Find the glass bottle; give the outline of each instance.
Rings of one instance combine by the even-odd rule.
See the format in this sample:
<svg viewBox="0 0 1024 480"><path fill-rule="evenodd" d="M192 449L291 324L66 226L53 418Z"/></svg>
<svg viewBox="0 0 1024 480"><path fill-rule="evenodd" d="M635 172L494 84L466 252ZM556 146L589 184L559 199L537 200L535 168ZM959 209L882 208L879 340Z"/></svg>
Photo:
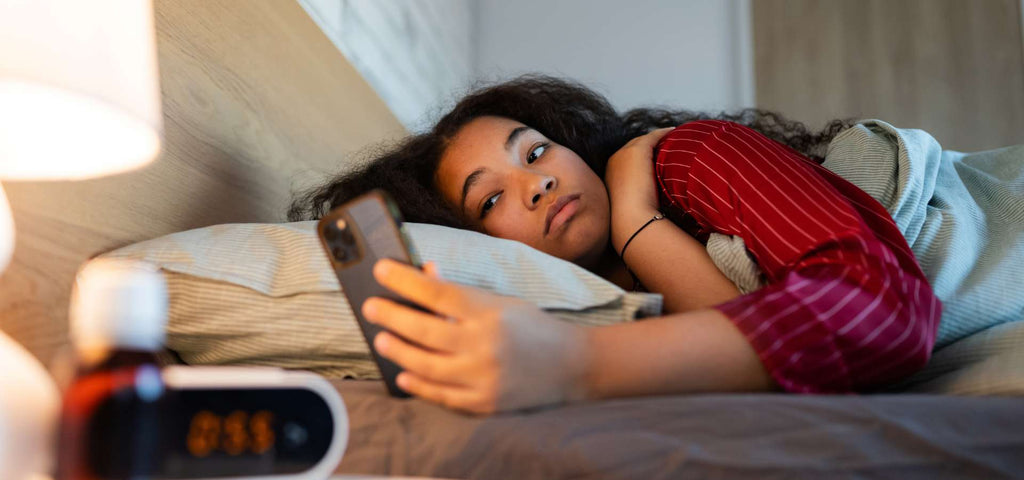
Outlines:
<svg viewBox="0 0 1024 480"><path fill-rule="evenodd" d="M76 276L70 311L70 334L77 361L77 373L64 395L58 444L57 480L148 479L159 471L161 426L160 407L166 398L157 355L164 341L167 309L167 291L165 281L157 268L144 262L112 259L98 259L87 263Z"/></svg>

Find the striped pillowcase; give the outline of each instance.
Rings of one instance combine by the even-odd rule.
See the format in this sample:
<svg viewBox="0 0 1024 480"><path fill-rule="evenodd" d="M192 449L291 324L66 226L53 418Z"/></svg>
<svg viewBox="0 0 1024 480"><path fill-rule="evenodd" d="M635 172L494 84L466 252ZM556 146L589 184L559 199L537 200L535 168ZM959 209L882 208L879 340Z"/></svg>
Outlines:
<svg viewBox="0 0 1024 480"><path fill-rule="evenodd" d="M380 378L351 311L315 235L315 221L279 224L227 224L186 231L131 245L106 254L102 257L132 258L156 264L166 276L170 297L167 346L189 364L258 365L311 370L329 377ZM567 322L591 326L606 325L661 314L661 295L627 292L584 269L521 244L468 231L433 225L406 223L408 235L422 260L436 262L443 279L530 301Z"/></svg>

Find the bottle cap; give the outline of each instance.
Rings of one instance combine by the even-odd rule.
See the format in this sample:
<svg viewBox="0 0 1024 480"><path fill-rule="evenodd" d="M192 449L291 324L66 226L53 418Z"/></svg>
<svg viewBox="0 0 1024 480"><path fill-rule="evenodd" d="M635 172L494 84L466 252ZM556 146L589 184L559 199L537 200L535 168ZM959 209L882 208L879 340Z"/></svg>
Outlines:
<svg viewBox="0 0 1024 480"><path fill-rule="evenodd" d="M70 311L70 337L79 353L116 348L126 348L150 351L157 351L164 343L167 311L167 287L163 276L155 265L135 260L101 258L89 262L80 269L76 277Z"/></svg>

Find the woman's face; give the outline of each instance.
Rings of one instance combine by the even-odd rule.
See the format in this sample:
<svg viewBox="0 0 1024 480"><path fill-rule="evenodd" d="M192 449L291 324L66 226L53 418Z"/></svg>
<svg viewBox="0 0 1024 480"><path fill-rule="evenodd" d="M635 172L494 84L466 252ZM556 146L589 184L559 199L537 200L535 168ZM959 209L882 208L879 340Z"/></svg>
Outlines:
<svg viewBox="0 0 1024 480"><path fill-rule="evenodd" d="M589 267L595 264L607 246L610 224L610 208L607 192L602 181L576 153L551 141L535 130L519 122L505 118L488 116L478 118L466 124L451 141L440 162L436 180L446 201L481 231L493 236L520 241L546 253Z"/></svg>

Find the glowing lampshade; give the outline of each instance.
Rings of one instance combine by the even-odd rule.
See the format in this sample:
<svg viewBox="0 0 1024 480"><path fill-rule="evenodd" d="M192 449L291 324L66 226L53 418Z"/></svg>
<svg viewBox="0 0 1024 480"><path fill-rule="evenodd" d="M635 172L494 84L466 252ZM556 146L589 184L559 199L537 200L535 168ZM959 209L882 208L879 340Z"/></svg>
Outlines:
<svg viewBox="0 0 1024 480"><path fill-rule="evenodd" d="M162 127L152 6L149 0L4 0L0 6L0 179L15 180L80 179L125 171L151 162L158 155Z"/></svg>

